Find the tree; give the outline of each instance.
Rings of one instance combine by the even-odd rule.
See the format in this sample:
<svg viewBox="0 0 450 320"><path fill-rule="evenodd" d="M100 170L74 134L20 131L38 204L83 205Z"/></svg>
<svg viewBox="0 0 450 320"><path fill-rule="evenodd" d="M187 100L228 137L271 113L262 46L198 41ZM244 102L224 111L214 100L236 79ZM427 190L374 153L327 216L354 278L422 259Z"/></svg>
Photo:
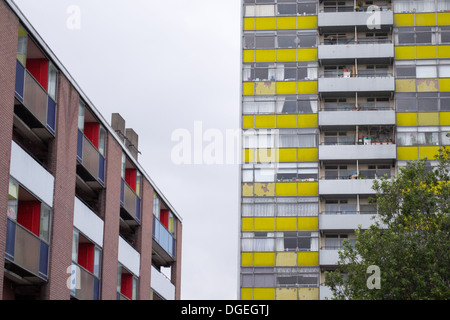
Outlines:
<svg viewBox="0 0 450 320"><path fill-rule="evenodd" d="M377 193L374 199L378 208L378 214L372 226L368 230L356 229L356 241L354 245L346 240L340 253L337 270L326 273L325 285L330 287L334 295L334 299L355 299L359 300L386 299L391 300L450 299L450 222L449 218L450 200L450 152L442 147L437 157L438 165L430 169L426 164L426 159L409 162L407 166L400 169L396 178L375 180L373 188ZM380 269L380 288L373 288L377 274L367 273L370 266Z"/></svg>

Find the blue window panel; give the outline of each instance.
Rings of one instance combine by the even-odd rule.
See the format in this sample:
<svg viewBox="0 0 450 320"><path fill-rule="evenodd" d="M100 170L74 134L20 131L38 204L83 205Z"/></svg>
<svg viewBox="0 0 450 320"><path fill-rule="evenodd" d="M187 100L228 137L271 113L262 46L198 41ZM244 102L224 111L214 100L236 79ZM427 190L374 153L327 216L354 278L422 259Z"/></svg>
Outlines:
<svg viewBox="0 0 450 320"><path fill-rule="evenodd" d="M77 160L81 162L82 162L83 156L83 133L79 130L78 129L77 146Z"/></svg>
<svg viewBox="0 0 450 320"><path fill-rule="evenodd" d="M172 251L172 257L175 257L176 253L176 241L173 237L172 240L172 244L173 242Z"/></svg>
<svg viewBox="0 0 450 320"><path fill-rule="evenodd" d="M49 251L49 245L42 241L40 243L40 247L39 266L39 272L40 276L46 280L47 280L48 275L48 271Z"/></svg>
<svg viewBox="0 0 450 320"><path fill-rule="evenodd" d="M105 175L105 160L102 155L99 154L99 167L98 180L104 187Z"/></svg>
<svg viewBox="0 0 450 320"><path fill-rule="evenodd" d="M56 104L51 97L48 97L47 112L47 128L53 133L51 134L55 134L56 126Z"/></svg>
<svg viewBox="0 0 450 320"><path fill-rule="evenodd" d="M136 217L138 222L140 223L141 219L141 199L138 197L136 197Z"/></svg>
<svg viewBox="0 0 450 320"><path fill-rule="evenodd" d="M12 261L14 261L15 249L15 244L16 224L12 221L8 219L7 220L7 227L6 242L5 253L5 257Z"/></svg>
<svg viewBox="0 0 450 320"><path fill-rule="evenodd" d="M98 278L94 278L93 295L93 300L100 300L100 280Z"/></svg>
<svg viewBox="0 0 450 320"><path fill-rule="evenodd" d="M15 96L22 102L23 102L24 90L25 70L24 66L18 61L16 61L16 70L15 89Z"/></svg>
<svg viewBox="0 0 450 320"><path fill-rule="evenodd" d="M124 181L122 178L121 183L121 188L120 201L123 206L124 202Z"/></svg>

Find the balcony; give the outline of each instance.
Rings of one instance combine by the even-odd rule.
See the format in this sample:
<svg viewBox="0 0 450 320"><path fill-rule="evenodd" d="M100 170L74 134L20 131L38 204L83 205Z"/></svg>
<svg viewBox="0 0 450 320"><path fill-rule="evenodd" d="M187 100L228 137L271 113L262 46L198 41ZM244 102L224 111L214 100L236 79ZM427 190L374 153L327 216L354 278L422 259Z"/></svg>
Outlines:
<svg viewBox="0 0 450 320"><path fill-rule="evenodd" d="M75 196L74 207L74 219L73 221L74 227L80 231L95 243L101 247L103 247L104 221L79 199Z"/></svg>
<svg viewBox="0 0 450 320"><path fill-rule="evenodd" d="M89 187L96 189L104 187L105 179L105 159L99 151L85 135L79 129L78 132L77 157L78 163L82 166L83 170L77 170L77 172Z"/></svg>
<svg viewBox="0 0 450 320"><path fill-rule="evenodd" d="M16 222L8 218L7 221L7 229L5 255L6 260L6 264L5 268L35 283L43 282L48 280L49 249L49 245L33 233L20 225Z"/></svg>
<svg viewBox="0 0 450 320"><path fill-rule="evenodd" d="M321 266L335 266L339 260L339 256L338 249L321 249L319 252L319 261Z"/></svg>
<svg viewBox="0 0 450 320"><path fill-rule="evenodd" d="M324 8L323 12L318 12L318 29L325 29L342 30L351 28L356 26L371 29L385 28L389 26L393 26L394 20L393 11L389 11L387 7L380 7L380 10L375 12L367 11L355 11L354 6L346 6L348 7Z"/></svg>
<svg viewBox="0 0 450 320"><path fill-rule="evenodd" d="M323 95L332 95L337 93L342 94L358 92L359 93L370 93L372 94L377 93L386 95L387 93L395 91L395 84L394 77L388 73L384 75L379 75L372 76L361 74L357 76L344 75L343 77L335 77L323 76L318 79L318 91Z"/></svg>
<svg viewBox="0 0 450 320"><path fill-rule="evenodd" d="M141 219L141 199L137 195L133 189L126 183L123 178L121 181L121 198L120 200L122 208L127 212L129 216L134 219L137 224L139 224ZM122 217L128 221L127 217Z"/></svg>
<svg viewBox="0 0 450 320"><path fill-rule="evenodd" d="M348 104L350 109L342 109L338 111L320 111L318 119L319 126L334 126L337 124L344 126L345 125L349 126L364 125L395 125L396 121L396 114L394 110L378 110L376 109L370 110L368 104L363 106L360 110L352 110L355 108L355 104Z"/></svg>
<svg viewBox="0 0 450 320"><path fill-rule="evenodd" d="M118 260L120 264L124 266L130 272L137 277L139 277L140 271L140 256L139 252L134 249L129 243L120 236L119 237L118 256Z"/></svg>
<svg viewBox="0 0 450 320"><path fill-rule="evenodd" d="M377 193L372 189L373 183L373 179L349 179L345 180L319 180L319 195L349 195L364 194L373 195Z"/></svg>
<svg viewBox="0 0 450 320"><path fill-rule="evenodd" d="M396 152L397 152L395 144L390 144L389 145L387 141L386 144L360 145L319 145L319 160L356 160L354 159L363 160L371 160L378 159L376 160L389 159L396 159Z"/></svg>
<svg viewBox="0 0 450 320"><path fill-rule="evenodd" d="M375 60L379 62L383 61L387 61L394 58L394 44L388 40L377 40L379 41L361 39L357 41L352 40L348 43L344 44L337 44L333 45L323 44L319 45L318 50L318 60L333 60L358 59L363 60L365 59L373 61Z"/></svg>
<svg viewBox="0 0 450 320"><path fill-rule="evenodd" d="M328 213L319 215L319 230L355 230L359 228L360 225L362 229L367 229L373 224L374 220L375 214L362 214L357 212L345 213L336 212L336 214L330 214Z"/></svg>
<svg viewBox="0 0 450 320"><path fill-rule="evenodd" d="M331 289L329 288L331 287L321 285L320 288L320 295L319 293L320 298L318 299L323 300L331 300L333 298L333 294Z"/></svg>
<svg viewBox="0 0 450 320"><path fill-rule="evenodd" d="M152 265L151 270L151 288L159 294L157 295L159 295L166 300L174 300L175 298L175 287L173 284L167 277L154 267Z"/></svg>
<svg viewBox="0 0 450 320"><path fill-rule="evenodd" d="M71 280L72 287L71 288L71 295L75 298L79 300L100 300L100 279L93 275L93 274L77 264L73 263L72 265Z"/></svg>
<svg viewBox="0 0 450 320"><path fill-rule="evenodd" d="M161 265L166 266L170 265L171 263L175 261L176 252L175 251L176 245L176 241L172 235L157 218L153 215L153 244L154 258L155 262Z"/></svg>

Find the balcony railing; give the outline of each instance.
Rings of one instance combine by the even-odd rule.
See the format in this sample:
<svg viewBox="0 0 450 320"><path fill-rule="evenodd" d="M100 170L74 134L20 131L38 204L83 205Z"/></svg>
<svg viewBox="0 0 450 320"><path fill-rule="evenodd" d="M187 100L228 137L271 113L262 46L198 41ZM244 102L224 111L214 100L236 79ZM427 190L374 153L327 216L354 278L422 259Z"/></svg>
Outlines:
<svg viewBox="0 0 450 320"><path fill-rule="evenodd" d="M129 185L122 179L121 182L121 204L122 206L136 221L140 223L141 217L141 200Z"/></svg>
<svg viewBox="0 0 450 320"><path fill-rule="evenodd" d="M46 91L23 65L17 60L16 67L15 96L39 122L42 126L46 128L54 135L56 127L56 102L50 97Z"/></svg>
<svg viewBox="0 0 450 320"><path fill-rule="evenodd" d="M170 257L174 258L175 256L176 241L172 235L158 219L154 216L153 217L153 239L168 253Z"/></svg>
<svg viewBox="0 0 450 320"><path fill-rule="evenodd" d="M357 215L362 214L373 215L377 214L377 211L375 210L360 211L352 210L339 210L341 211L333 210L327 210L323 212L320 214L331 215Z"/></svg>
<svg viewBox="0 0 450 320"><path fill-rule="evenodd" d="M105 175L105 159L98 150L84 134L79 130L78 131L77 159L86 170L104 187Z"/></svg>
<svg viewBox="0 0 450 320"><path fill-rule="evenodd" d="M384 111L389 110L393 110L393 105L389 102L364 102L360 103L325 103L320 111L375 111L382 110Z"/></svg>
<svg viewBox="0 0 450 320"><path fill-rule="evenodd" d="M73 263L72 266L72 273L71 278L72 282L71 295L80 300L100 300L100 280L94 275L82 267L77 264Z"/></svg>
<svg viewBox="0 0 450 320"><path fill-rule="evenodd" d="M387 169L382 169L378 170L360 170L358 174L356 170L345 170L326 172L324 177L321 179L328 180L336 180L359 179L378 179L384 177L391 178L391 170Z"/></svg>
<svg viewBox="0 0 450 320"><path fill-rule="evenodd" d="M14 221L8 218L7 221L7 230L5 254L6 259L7 259L25 270L46 281L48 280L49 247L49 245L34 234Z"/></svg>

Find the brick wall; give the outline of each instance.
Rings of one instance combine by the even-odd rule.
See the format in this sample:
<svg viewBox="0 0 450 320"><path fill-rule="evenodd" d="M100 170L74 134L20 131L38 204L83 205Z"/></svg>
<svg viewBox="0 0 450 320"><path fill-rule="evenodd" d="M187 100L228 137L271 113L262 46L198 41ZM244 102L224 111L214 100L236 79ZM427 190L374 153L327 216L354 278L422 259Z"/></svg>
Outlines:
<svg viewBox="0 0 450 320"><path fill-rule="evenodd" d="M173 266L172 267L172 271L171 276L172 282L175 286L175 299L180 301L181 297L181 276L182 254L182 224L181 222L177 220L176 229L176 260Z"/></svg>
<svg viewBox="0 0 450 320"><path fill-rule="evenodd" d="M0 265L3 268L4 263L6 234L6 220L9 178L11 146L13 122L14 104L15 71L17 50L18 20L3 0L0 0L0 98L0 113L2 117L0 123L0 221ZM0 301L3 297L3 285L4 277L1 273L0 280Z"/></svg>

